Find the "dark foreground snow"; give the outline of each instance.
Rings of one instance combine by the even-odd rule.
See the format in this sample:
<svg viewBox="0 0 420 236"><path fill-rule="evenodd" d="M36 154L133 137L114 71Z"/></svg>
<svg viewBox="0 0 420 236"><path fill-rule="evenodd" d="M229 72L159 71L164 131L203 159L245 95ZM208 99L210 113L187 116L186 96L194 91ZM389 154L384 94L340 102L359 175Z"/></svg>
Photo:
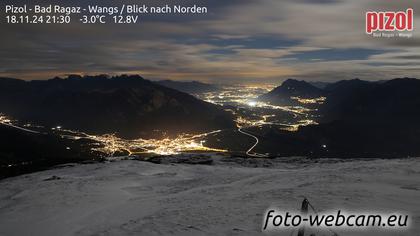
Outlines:
<svg viewBox="0 0 420 236"><path fill-rule="evenodd" d="M6 179L0 181L0 235L182 235L259 235L264 213L269 206L275 206L282 209L298 209L303 196L308 197L311 202L319 211L341 209L368 211L405 212L412 216L411 230L402 232L379 233L375 235L420 235L420 159L413 158L401 160L378 160L364 161L358 160L343 162L277 163L269 168L258 167L254 168L236 164L195 165L175 164L158 164L136 161L120 161L108 163L77 165ZM374 235L363 231L339 233L341 235ZM279 232L275 235L290 235L290 232ZM332 235L326 232L317 235Z"/></svg>

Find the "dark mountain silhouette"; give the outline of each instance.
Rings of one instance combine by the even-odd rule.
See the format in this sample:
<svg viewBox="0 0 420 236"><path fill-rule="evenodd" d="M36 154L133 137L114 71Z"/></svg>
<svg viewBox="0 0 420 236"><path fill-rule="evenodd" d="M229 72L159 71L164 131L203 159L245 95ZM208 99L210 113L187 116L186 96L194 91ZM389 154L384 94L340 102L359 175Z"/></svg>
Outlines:
<svg viewBox="0 0 420 236"><path fill-rule="evenodd" d="M395 122L416 123L420 117L420 87L420 80L409 78L401 78L379 83L362 81L360 80L342 81L327 87L328 93L326 103L321 107L320 111L324 117L323 121L342 120L360 123L378 123L386 122L393 126Z"/></svg>
<svg viewBox="0 0 420 236"><path fill-rule="evenodd" d="M259 97L258 100L268 102L272 104L285 105L293 104L297 104L296 100L291 99L291 97L310 98L314 98L322 96L325 92L323 90L314 86L309 83L304 81L300 81L292 79L288 79L279 86L274 89L266 94Z"/></svg>
<svg viewBox="0 0 420 236"><path fill-rule="evenodd" d="M379 86L380 84L373 82L365 81L358 79L351 80L345 80L336 82L329 85L324 88L327 99L324 105L320 108L320 112L324 118L324 121L331 121L335 119L340 119L345 114L339 115L334 113L339 113L344 107L351 106L355 107L359 105L355 99L371 92L375 88Z"/></svg>
<svg viewBox="0 0 420 236"><path fill-rule="evenodd" d="M313 126L302 127L296 132L290 132L277 129L274 127L267 129L262 132L258 130L250 130L260 134L258 136L260 142L255 151L262 153L268 152L275 156L303 156L319 158L384 158L415 157L420 155L420 146L418 142L420 135L420 129L409 124L402 123L397 126L392 126L382 123L376 125L360 123L358 124L347 121L336 121Z"/></svg>
<svg viewBox="0 0 420 236"><path fill-rule="evenodd" d="M326 103L320 106L319 113L322 117L319 121L321 125L302 127L296 132L290 132L278 130L271 128L261 134L262 141L258 148L281 156L290 156L297 155L321 157L389 157L420 156L420 146L417 142L420 138L420 80L409 78L401 78L378 83L358 80L339 81L326 87L324 93L327 98Z"/></svg>
<svg viewBox="0 0 420 236"><path fill-rule="evenodd" d="M44 81L25 81L14 79L0 79L0 112L12 117L21 121L28 121L47 126L61 126L65 128L83 131L95 134L114 133L125 138L149 137L156 133L155 130L163 131L173 135L185 132L194 133L234 127L234 123L230 113L226 112L216 105L207 103L187 94L155 84L138 76L120 76L109 78L104 75L99 76L70 76L66 79L56 78Z"/></svg>
<svg viewBox="0 0 420 236"><path fill-rule="evenodd" d="M316 81L312 82L307 82L314 86L318 88L323 89L327 86L331 84L330 82L323 82L319 81Z"/></svg>
<svg viewBox="0 0 420 236"><path fill-rule="evenodd" d="M364 87L369 85L373 85L377 82L373 82L361 80L356 78L357 79L347 80L343 80L333 83L328 84L324 89L325 91L334 92L341 92L345 91L350 92L353 90L356 90L362 87Z"/></svg>
<svg viewBox="0 0 420 236"><path fill-rule="evenodd" d="M92 160L101 160L102 154L91 150L92 147L99 145L87 139L80 139L76 140L70 139L62 139L59 135L51 134L39 134L23 131L15 128L0 124L0 179L6 177L48 168L54 165L72 162L78 162Z"/></svg>
<svg viewBox="0 0 420 236"><path fill-rule="evenodd" d="M160 81L156 81L157 84L170 88L183 92L191 94L195 94L199 93L210 92L215 91L219 89L216 85L209 84L196 81L179 81L167 80L164 80Z"/></svg>

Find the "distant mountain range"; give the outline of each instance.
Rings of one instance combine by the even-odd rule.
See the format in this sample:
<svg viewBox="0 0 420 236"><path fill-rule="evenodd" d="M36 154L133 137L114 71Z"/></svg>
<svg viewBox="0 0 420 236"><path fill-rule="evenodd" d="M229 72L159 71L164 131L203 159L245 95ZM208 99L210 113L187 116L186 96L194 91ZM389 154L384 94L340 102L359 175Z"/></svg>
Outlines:
<svg viewBox="0 0 420 236"><path fill-rule="evenodd" d="M230 129L207 141L207 145L217 148L232 150L242 150L248 148L238 136L232 114L215 105L204 102L191 95L172 89L144 79L139 76L123 76L111 77L103 76L70 76L65 79L57 78L45 81L25 81L7 78L0 78L0 112L23 122L30 122L48 127L62 126L64 128L83 131L93 134L115 133L123 138L154 137L163 132L173 135L185 132L195 133L221 129ZM324 88L318 88L304 81L288 80L275 89L259 98L274 103L293 105L297 101L289 97L311 98L325 96L327 100L322 104L316 104L319 125L312 125L300 128L295 132L284 131L274 124L246 129L260 139L255 151L259 153L269 153L274 156L296 156L348 158L420 156L420 84L420 80L409 78L401 78L387 81L371 82L356 79L327 84ZM24 131L0 124L0 172L0 178L38 169L43 169L54 164L100 159L102 153L91 153L91 147L99 144L87 139L75 140L65 139L53 132L38 134Z"/></svg>
<svg viewBox="0 0 420 236"><path fill-rule="evenodd" d="M344 120L354 122L358 121L366 123L368 120L385 121L404 119L405 122L415 120L420 117L420 85L420 80L412 78L399 78L394 80L369 82L358 79L349 80L345 80L327 84L323 89L317 88L307 82L290 79L286 80L283 84L266 94L259 97L260 100L266 101L274 104L287 105L294 102L290 97L315 98L319 96L326 96L325 104L319 107L319 114L323 117L321 121L325 122L337 120Z"/></svg>
<svg viewBox="0 0 420 236"><path fill-rule="evenodd" d="M233 116L220 107L200 100L190 95L146 80L139 76L125 76L109 77L104 75L98 76L80 76L74 75L64 79L59 78L43 81L27 81L5 78L0 78L0 112L24 122L32 122L49 127L62 126L68 129L78 130L94 134L116 133L118 136L127 138L150 137L158 133L165 132L169 135L174 135L182 133L195 133L234 127Z"/></svg>
<svg viewBox="0 0 420 236"><path fill-rule="evenodd" d="M323 89L330 84L332 83L328 82L324 82L318 81L311 82L313 81L309 82L310 84L318 88Z"/></svg>
<svg viewBox="0 0 420 236"><path fill-rule="evenodd" d="M387 81L373 82L363 81L358 79L341 81L327 85L320 93L327 97L326 102L318 108L320 125L302 127L296 132L279 131L274 129L267 130L263 135L266 142L259 146L265 151L270 151L282 156L297 155L323 157L387 157L420 156L420 146L417 142L420 138L420 80L412 78L401 78ZM272 102L278 101L278 97L285 97L293 95L305 97L314 89L305 82L289 80L276 89L269 93ZM294 86L290 94L291 82Z"/></svg>
<svg viewBox="0 0 420 236"><path fill-rule="evenodd" d="M409 78L392 79L385 82L370 82L359 80L355 80L341 81L326 87L327 95L327 100L324 106L321 107L321 113L324 114L324 121L343 120L354 122L358 122L367 123L368 121L380 123L384 122L391 123L399 122L408 123L419 123L420 115L420 80Z"/></svg>
<svg viewBox="0 0 420 236"><path fill-rule="evenodd" d="M204 83L196 81L180 81L166 80L162 80L160 81L156 81L157 84L183 92L191 94L210 92L216 91L221 88L218 87L218 86L211 84Z"/></svg>
<svg viewBox="0 0 420 236"><path fill-rule="evenodd" d="M271 91L259 97L258 96L258 100L280 105L289 105L297 104L299 103L295 100L291 97L310 98L316 98L324 95L324 90L321 89L307 82L292 79L288 79L279 86L275 88Z"/></svg>

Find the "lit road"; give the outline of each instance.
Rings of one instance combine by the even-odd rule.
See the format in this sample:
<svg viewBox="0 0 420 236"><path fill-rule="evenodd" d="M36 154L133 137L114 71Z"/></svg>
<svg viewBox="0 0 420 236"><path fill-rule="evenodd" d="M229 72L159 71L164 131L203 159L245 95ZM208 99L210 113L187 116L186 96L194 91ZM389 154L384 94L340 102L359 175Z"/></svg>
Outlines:
<svg viewBox="0 0 420 236"><path fill-rule="evenodd" d="M39 132L31 130L17 126L16 126L12 124L4 123L0 122L2 124L13 128L27 132L38 134L39 134Z"/></svg>
<svg viewBox="0 0 420 236"><path fill-rule="evenodd" d="M253 157L267 157L267 155L263 154L254 153L250 153L258 144L259 143L259 139L255 136L242 130L242 128L238 128L238 131L243 134L248 136L254 138L256 142L255 143L252 147L249 148L246 152L247 155Z"/></svg>

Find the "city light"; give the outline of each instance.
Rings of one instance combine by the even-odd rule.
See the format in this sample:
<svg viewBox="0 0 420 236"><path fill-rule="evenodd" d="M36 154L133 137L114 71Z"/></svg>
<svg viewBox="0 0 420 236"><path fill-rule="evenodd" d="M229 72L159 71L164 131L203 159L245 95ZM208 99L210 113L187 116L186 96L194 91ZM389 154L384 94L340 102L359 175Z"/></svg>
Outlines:
<svg viewBox="0 0 420 236"><path fill-rule="evenodd" d="M185 152L202 152L206 151L211 152L227 152L227 150L211 148L205 146L205 138L209 135L215 134L222 131L218 130L206 133L194 135L192 134L184 134L180 135L175 138L151 139L137 139L131 140L120 138L113 134L99 135L93 135L76 131L64 129L61 127L53 127L53 130L59 134L63 138L77 140L84 138L96 141L99 145L91 150L98 151L110 156L114 155L116 153L124 151L130 155L139 154L173 155ZM34 131L25 129L20 127L9 118L7 116L0 114L0 123L30 132L36 132ZM71 149L67 148L65 149L69 150Z"/></svg>
<svg viewBox="0 0 420 236"><path fill-rule="evenodd" d="M254 107L258 104L257 103L256 101L249 101L248 104L249 106Z"/></svg>
<svg viewBox="0 0 420 236"><path fill-rule="evenodd" d="M205 101L215 104L225 106L227 111L233 114L237 128L261 127L265 125L271 125L278 126L280 129L293 132L297 131L301 126L314 125L318 124L312 118L311 112L316 111L316 109L311 109L303 106L275 105L260 101L257 98L271 90L273 86L240 86L224 87L223 89L212 92L204 93L196 96ZM91 150L101 152L111 156L121 153L121 155L151 154L162 155L172 155L184 152L227 152L228 150L212 148L205 145L206 138L211 135L221 132L220 130L199 134L182 134L172 138L167 137L160 139L125 139L118 137L114 134L94 135L72 130L65 129L60 124L50 128L54 132L58 134L63 138L78 140L84 138L92 140L99 144ZM309 99L305 99L297 97L290 97L302 104L321 104L325 101L325 97ZM36 132L22 128L18 126L16 122L4 115L0 114L0 123L11 126L31 132ZM277 115L282 113L291 114L293 118L280 120ZM42 128L44 127L28 124L23 127Z"/></svg>
<svg viewBox="0 0 420 236"><path fill-rule="evenodd" d="M205 141L204 138L209 135L221 132L221 130L195 135L189 134L184 134L180 135L175 138L151 139L135 139L131 140L119 138L113 134L101 135L91 135L84 133L76 132L67 130L67 132L71 132L71 135L66 135L66 138L71 138L75 139L86 138L96 141L102 145L97 147L92 150L112 155L118 152L125 151L130 155L141 154L173 155L185 152L202 152L206 151L211 152L227 152L227 150L211 148L204 145Z"/></svg>
<svg viewBox="0 0 420 236"><path fill-rule="evenodd" d="M293 100L295 100L302 104L324 104L325 100L326 102L326 97L320 96L322 97L314 98L307 98L293 97L289 97Z"/></svg>

